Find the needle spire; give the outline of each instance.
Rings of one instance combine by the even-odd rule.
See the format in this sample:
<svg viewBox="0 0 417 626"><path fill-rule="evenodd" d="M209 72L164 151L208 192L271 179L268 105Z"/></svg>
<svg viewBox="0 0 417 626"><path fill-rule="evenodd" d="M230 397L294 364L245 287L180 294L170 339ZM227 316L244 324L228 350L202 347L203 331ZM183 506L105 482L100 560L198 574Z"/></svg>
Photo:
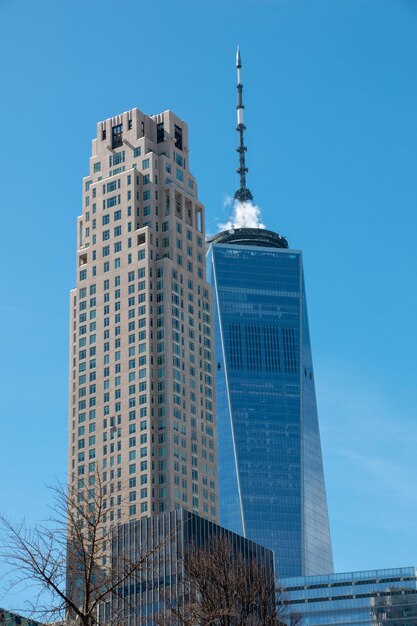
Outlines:
<svg viewBox="0 0 417 626"><path fill-rule="evenodd" d="M236 192L234 196L235 199L241 202L251 202L253 197L250 191L246 186L246 175L248 172L245 161L245 154L247 149L244 143L244 132L246 128L244 124L243 86L241 82L241 69L242 65L241 60L240 50L238 45L236 56L237 80L237 130L239 134L239 144L237 151L239 154L239 166L236 170L240 177L240 187Z"/></svg>

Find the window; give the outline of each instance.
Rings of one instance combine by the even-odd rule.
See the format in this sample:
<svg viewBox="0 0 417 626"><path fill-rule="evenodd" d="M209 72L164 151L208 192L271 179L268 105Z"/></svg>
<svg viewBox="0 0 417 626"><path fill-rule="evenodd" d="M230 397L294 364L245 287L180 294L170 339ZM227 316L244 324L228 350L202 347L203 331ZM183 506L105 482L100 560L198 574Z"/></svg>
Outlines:
<svg viewBox="0 0 417 626"><path fill-rule="evenodd" d="M101 171L101 162L98 162L94 164L93 169L94 173L96 173L100 171Z"/></svg>
<svg viewBox="0 0 417 626"><path fill-rule="evenodd" d="M150 183L150 176L151 175L147 174L143 176L143 184L145 185Z"/></svg>
<svg viewBox="0 0 417 626"><path fill-rule="evenodd" d="M182 151L183 147L182 128L175 124L174 131L175 143L175 147Z"/></svg>
<svg viewBox="0 0 417 626"><path fill-rule="evenodd" d="M150 160L147 158L142 161L142 169L148 169L150 166Z"/></svg>
<svg viewBox="0 0 417 626"><path fill-rule="evenodd" d="M103 226L109 224L110 220L110 216L111 215L107 214L103 216L102 220L102 224Z"/></svg>
<svg viewBox="0 0 417 626"><path fill-rule="evenodd" d="M125 162L125 151L121 151L117 153L115 153L109 157L109 163L110 167L113 165L117 165L121 163Z"/></svg>
<svg viewBox="0 0 417 626"><path fill-rule="evenodd" d="M123 145L123 126L124 125L120 124L113 127L112 128L112 148L114 149Z"/></svg>
<svg viewBox="0 0 417 626"><path fill-rule="evenodd" d="M174 153L174 159L176 163L182 167L184 167L184 157L181 155L175 152Z"/></svg>
<svg viewBox="0 0 417 626"><path fill-rule="evenodd" d="M112 208L110 207L116 206L117 202L117 196L113 196L113 197L107 199L106 206L108 208Z"/></svg>
<svg viewBox="0 0 417 626"><path fill-rule="evenodd" d="M176 178L181 181L183 181L183 171L181 169L177 168L176 171Z"/></svg>
<svg viewBox="0 0 417 626"><path fill-rule="evenodd" d="M164 141L164 122L161 122L157 124L157 143L160 143Z"/></svg>
<svg viewBox="0 0 417 626"><path fill-rule="evenodd" d="M135 157L139 157L141 154L141 147L136 147L135 149L134 147L133 156Z"/></svg>

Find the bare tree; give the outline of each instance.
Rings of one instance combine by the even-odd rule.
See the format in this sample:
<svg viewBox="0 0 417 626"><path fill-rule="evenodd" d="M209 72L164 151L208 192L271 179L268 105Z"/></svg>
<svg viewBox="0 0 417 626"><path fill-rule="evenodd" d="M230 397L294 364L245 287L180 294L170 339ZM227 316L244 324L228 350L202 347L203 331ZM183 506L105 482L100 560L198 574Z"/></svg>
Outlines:
<svg viewBox="0 0 417 626"><path fill-rule="evenodd" d="M183 577L175 592L165 599L165 607L156 618L157 626L296 626L300 620L298 616L290 613L283 591L276 588L273 569L254 559L249 559L236 550L225 534L213 538L203 547L191 547L183 561Z"/></svg>
<svg viewBox="0 0 417 626"><path fill-rule="evenodd" d="M0 558L9 569L6 575L8 588L19 586L32 587L35 599L17 610L30 613L31 617L53 621L64 620L69 624L76 624L80 626L92 626L99 623L99 616L105 608L105 624L123 626L126 618L117 613L120 609L124 616L130 612L125 609L130 597L122 593L127 581L139 583L147 573L147 562L170 537L163 538L159 544L148 545L133 556L131 552L118 554L116 558L111 558L111 537L108 532L109 526L106 514L106 500L108 493L108 485L104 484L101 473L97 473L85 488L68 489L66 485L59 484L53 488L55 499L52 520L30 527L24 522L16 525L4 516L0 516Z"/></svg>

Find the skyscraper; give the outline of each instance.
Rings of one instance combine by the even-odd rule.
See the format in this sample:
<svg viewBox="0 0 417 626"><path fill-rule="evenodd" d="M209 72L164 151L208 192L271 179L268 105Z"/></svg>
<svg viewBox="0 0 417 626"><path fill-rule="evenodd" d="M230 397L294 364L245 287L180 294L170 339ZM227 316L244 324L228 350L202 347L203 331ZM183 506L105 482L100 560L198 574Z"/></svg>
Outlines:
<svg viewBox="0 0 417 626"><path fill-rule="evenodd" d="M196 182L189 170L188 126L170 111L151 116L134 109L97 124L97 137L92 141L89 175L83 179L83 209L77 227L77 283L71 293L69 447L69 484L81 491L94 488L96 472L102 472L107 491L106 507L109 526L161 512L185 508L213 521L217 520L217 467L211 339L211 294L205 279L204 230L204 209L198 199Z"/></svg>
<svg viewBox="0 0 417 626"><path fill-rule="evenodd" d="M253 196L246 187L246 173L242 92L240 77L241 59L238 51L238 114L240 188L234 196L243 222L208 239L208 276L214 293L214 307L219 473L220 524L275 551L277 572L281 576L298 576L333 572L333 566L317 411L301 251L289 249L287 240L276 233L259 228L248 228L244 220L247 207Z"/></svg>

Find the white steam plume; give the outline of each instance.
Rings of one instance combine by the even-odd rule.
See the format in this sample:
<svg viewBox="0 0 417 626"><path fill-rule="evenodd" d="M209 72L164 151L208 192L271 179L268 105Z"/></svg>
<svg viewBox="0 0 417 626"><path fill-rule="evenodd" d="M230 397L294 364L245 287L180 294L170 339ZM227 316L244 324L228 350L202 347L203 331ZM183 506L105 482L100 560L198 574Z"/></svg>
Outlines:
<svg viewBox="0 0 417 626"><path fill-rule="evenodd" d="M221 230L230 230L232 227L237 228L260 228L264 230L265 226L261 221L261 208L249 202L241 202L232 198L227 198L224 204L225 208L231 208L230 217L226 223L219 223L218 226Z"/></svg>

